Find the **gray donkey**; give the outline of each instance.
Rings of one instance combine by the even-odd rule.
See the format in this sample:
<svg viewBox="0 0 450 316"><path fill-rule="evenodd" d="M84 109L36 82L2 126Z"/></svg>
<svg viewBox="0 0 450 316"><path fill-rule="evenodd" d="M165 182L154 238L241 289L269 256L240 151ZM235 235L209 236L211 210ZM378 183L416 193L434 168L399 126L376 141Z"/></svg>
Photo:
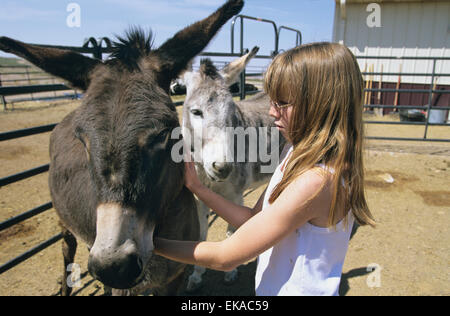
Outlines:
<svg viewBox="0 0 450 316"><path fill-rule="evenodd" d="M192 155L196 163L196 169L200 179L204 184L215 192L236 203L242 205L244 191L250 188L255 188L268 181L278 163L279 155L284 145L285 141L274 126L274 119L269 116L270 103L268 96L263 92L248 100L234 102L229 87L238 80L241 73L251 59L255 56L259 49L255 47L251 52L229 64L219 72L209 59L202 60L199 72L188 71L184 74L183 80L187 88L187 93L183 111L183 135L186 142L190 145ZM197 206L200 223L200 235L203 240L207 239L209 208L199 200ZM187 290L192 291L200 286L205 268L196 266L193 273L189 278ZM231 283L237 279L237 270L225 273L225 283ZM227 234L232 234L233 228L229 227ZM242 143L246 146L239 146L239 137Z"/></svg>
<svg viewBox="0 0 450 316"><path fill-rule="evenodd" d="M169 85L186 67L190 60L200 53L218 31L231 17L240 12L244 4L243 0L229 0L211 16L182 30L157 49L151 49L151 37L138 30L132 30L115 44L112 58L104 62L69 51L41 47L24 43L5 37L0 37L0 49L21 56L48 72L66 80L73 86L86 91L81 106L67 116L53 131L50 141L50 158L49 185L53 203L63 227L64 276L61 293L68 296L72 290L67 282L66 268L74 259L78 239L84 241L90 249L88 268L90 273L108 287L114 288L113 294L134 294L149 289L155 294L176 294L181 287L186 265L174 262L153 254L153 235L170 239L187 240L198 240L198 221L194 196L184 186L184 164L174 162L170 152L175 143L170 137L171 131L180 127L177 111L169 95Z"/></svg>

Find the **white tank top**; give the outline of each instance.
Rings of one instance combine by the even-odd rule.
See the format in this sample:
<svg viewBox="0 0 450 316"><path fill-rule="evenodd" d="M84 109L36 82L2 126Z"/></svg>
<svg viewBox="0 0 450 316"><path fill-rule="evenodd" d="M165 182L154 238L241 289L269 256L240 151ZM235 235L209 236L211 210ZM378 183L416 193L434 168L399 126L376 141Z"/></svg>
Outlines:
<svg viewBox="0 0 450 316"><path fill-rule="evenodd" d="M307 223L300 227L277 244L260 255L258 259L255 281L256 296L273 296L320 295L337 296L345 257L354 220L352 214L348 211L348 227L344 227L343 220L336 225L336 231L332 228L323 228ZM268 200L274 188L282 179L285 164L293 149L292 145L281 163L273 174L265 195L262 211L263 213L269 204Z"/></svg>

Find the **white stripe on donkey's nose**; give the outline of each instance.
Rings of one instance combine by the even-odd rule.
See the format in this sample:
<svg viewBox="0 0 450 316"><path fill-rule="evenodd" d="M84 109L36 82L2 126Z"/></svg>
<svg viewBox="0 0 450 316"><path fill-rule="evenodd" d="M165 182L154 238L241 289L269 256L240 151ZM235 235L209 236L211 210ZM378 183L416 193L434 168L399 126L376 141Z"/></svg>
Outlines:
<svg viewBox="0 0 450 316"><path fill-rule="evenodd" d="M106 251L119 247L128 239L132 238L133 232L136 228L137 224L137 219L135 214L117 203L106 203L98 205L96 213L97 215L96 224L96 239L90 253L95 256L98 255L100 256Z"/></svg>

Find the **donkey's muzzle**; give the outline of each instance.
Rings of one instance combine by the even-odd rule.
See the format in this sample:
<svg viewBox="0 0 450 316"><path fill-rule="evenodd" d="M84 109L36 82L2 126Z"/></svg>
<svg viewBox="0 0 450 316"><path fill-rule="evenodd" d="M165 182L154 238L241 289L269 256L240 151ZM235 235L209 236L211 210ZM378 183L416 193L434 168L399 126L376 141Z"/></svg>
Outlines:
<svg viewBox="0 0 450 316"><path fill-rule="evenodd" d="M116 253L106 258L90 256L89 258L88 267L89 272L98 280L110 287L117 289L127 289L131 288L141 281L139 280L143 274L143 265L141 260L137 253L133 252L131 253L118 254Z"/></svg>

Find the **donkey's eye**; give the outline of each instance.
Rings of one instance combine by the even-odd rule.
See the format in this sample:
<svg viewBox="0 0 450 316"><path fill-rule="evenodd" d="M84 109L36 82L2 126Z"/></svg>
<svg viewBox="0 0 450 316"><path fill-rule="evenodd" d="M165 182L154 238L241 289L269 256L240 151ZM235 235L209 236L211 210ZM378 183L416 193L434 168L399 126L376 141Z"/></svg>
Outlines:
<svg viewBox="0 0 450 316"><path fill-rule="evenodd" d="M166 133L161 133L159 134L150 136L147 141L147 147L151 147L163 141L166 135Z"/></svg>
<svg viewBox="0 0 450 316"><path fill-rule="evenodd" d="M86 148L87 148L89 144L89 140L86 135L81 130L77 129L76 128L75 135L74 133L75 138L79 140L84 146Z"/></svg>
<svg viewBox="0 0 450 316"><path fill-rule="evenodd" d="M90 160L90 145L89 138L83 133L78 130L75 133L75 137L82 143L85 150L86 156L87 154L87 159Z"/></svg>
<svg viewBox="0 0 450 316"><path fill-rule="evenodd" d="M147 150L157 151L160 150L165 149L167 145L171 135L170 130L165 130L157 134L148 137L145 148L146 146Z"/></svg>
<svg viewBox="0 0 450 316"><path fill-rule="evenodd" d="M191 113L196 116L198 116L202 118L203 118L203 113L202 111L197 109L193 109L192 111L191 109Z"/></svg>

